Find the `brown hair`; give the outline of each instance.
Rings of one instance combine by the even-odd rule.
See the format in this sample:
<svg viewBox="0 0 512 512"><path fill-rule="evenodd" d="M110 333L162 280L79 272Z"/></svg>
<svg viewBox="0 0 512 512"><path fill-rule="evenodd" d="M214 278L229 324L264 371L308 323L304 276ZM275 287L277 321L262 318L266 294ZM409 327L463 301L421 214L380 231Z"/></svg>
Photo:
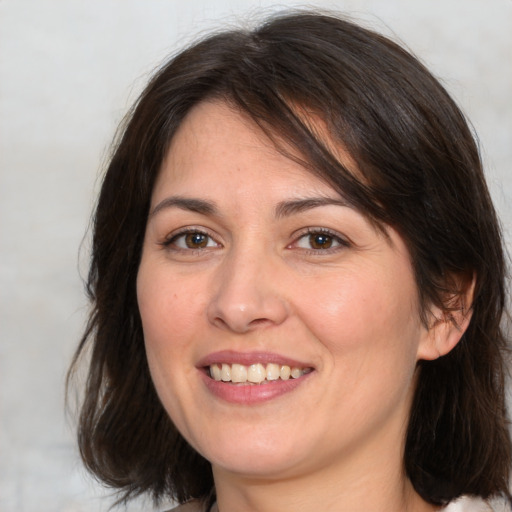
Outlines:
<svg viewBox="0 0 512 512"><path fill-rule="evenodd" d="M151 380L146 360L135 286L152 188L173 134L193 106L207 98L223 98L247 112L276 142L283 141L300 151L302 164L334 186L343 196L377 224L394 226L406 242L413 264L425 322L430 304L440 306L448 313L453 304L446 298L462 293L452 276L476 276L472 321L460 342L449 354L437 360L420 362L419 376L408 427L404 459L405 471L419 494L430 503L443 504L463 494L507 496L511 450L504 400L506 341L500 326L505 300L505 266L499 227L484 179L478 149L462 113L443 88L418 60L386 38L335 16L298 11L275 17L252 31L230 31L213 35L180 52L155 74L128 116L106 172L95 213L91 263L87 286L92 306L89 321L73 362L72 371L87 346L92 351L79 428L79 443L85 466L107 484L121 490L125 499L148 491L154 498L171 497L181 502L194 497L205 499L214 491L210 464L190 447L175 428L158 399ZM358 178L341 165L326 143L312 131L302 113L310 112L325 123L330 138L349 152L362 175Z"/></svg>

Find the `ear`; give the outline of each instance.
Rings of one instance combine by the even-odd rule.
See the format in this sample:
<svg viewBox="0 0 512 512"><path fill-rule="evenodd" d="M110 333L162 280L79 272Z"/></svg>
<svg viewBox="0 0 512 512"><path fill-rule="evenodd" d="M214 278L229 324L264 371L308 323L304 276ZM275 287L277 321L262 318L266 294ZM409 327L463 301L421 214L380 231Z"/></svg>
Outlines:
<svg viewBox="0 0 512 512"><path fill-rule="evenodd" d="M451 276L447 281L450 285L449 289L457 291L447 292L443 301L444 307L433 307L429 312L429 324L426 329L418 347L417 360L434 360L449 353L459 342L469 325L473 311L472 307L476 277L473 273L471 276Z"/></svg>

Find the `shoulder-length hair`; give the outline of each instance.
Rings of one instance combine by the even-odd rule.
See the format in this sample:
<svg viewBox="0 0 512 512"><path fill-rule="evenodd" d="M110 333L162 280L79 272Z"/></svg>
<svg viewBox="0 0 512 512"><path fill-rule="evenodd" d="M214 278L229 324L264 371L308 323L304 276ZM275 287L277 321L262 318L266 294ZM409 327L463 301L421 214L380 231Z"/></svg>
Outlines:
<svg viewBox="0 0 512 512"><path fill-rule="evenodd" d="M484 497L507 494L511 448L504 401L506 341L500 325L505 303L505 265L499 226L484 179L478 149L464 116L437 80L413 56L386 38L335 16L298 11L274 17L252 31L238 30L214 34L182 51L155 74L126 119L108 166L95 211L91 261L87 290L93 307L70 374L84 351L90 352L89 371L79 425L79 446L87 468L108 485L120 489L125 499L148 491L156 499L169 496L181 502L192 498L207 499L214 490L210 464L191 448L176 429L158 399L149 374L136 295L136 281L152 188L173 136L192 106L209 99L223 99L249 115L282 149L292 146L301 164L330 184L374 223L395 228L407 244L415 274L424 322L432 305L441 307L448 316L469 277L476 276L471 324L451 353L434 361L421 361L405 444L404 468L416 491L431 504L444 504L465 493ZM357 164L358 176L341 165L332 149L332 142L344 148ZM314 129L313 118L321 120L330 141Z"/></svg>

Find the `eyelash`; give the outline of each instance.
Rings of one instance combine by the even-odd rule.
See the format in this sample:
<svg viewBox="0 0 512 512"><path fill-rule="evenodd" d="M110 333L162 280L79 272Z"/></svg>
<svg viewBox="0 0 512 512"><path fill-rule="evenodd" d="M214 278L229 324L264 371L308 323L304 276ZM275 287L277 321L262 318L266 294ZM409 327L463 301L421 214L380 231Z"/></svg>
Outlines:
<svg viewBox="0 0 512 512"><path fill-rule="evenodd" d="M329 254L350 246L349 242L337 233L325 228L308 228L303 232L287 247L291 249L295 247L302 250L308 254L316 255ZM201 229L189 228L185 228L175 233L171 234L160 244L164 247L169 248L175 251L193 252L202 252L206 249L213 247L207 244L214 242L217 246L221 245L207 232ZM320 236L328 237L330 241L336 243L335 247L320 248L304 247L297 247L300 241L307 237ZM176 243L179 239L188 235L197 236L203 236L207 238L205 247L179 247Z"/></svg>
<svg viewBox="0 0 512 512"><path fill-rule="evenodd" d="M219 245L211 235L207 232L203 230L194 228L185 228L175 233L174 233L169 236L162 242L162 246L176 251L195 252L202 252L206 248L212 248L207 246L203 247L191 248L185 248L177 246L176 243L179 239L188 235L196 235L203 236L207 238L207 244L211 241L218 245Z"/></svg>
<svg viewBox="0 0 512 512"><path fill-rule="evenodd" d="M336 247L320 248L315 249L313 248L301 248L305 251L310 254L316 255L327 254L338 251L351 245L349 241L342 237L337 233L326 228L318 228L308 228L302 233L296 239L289 247L292 247L298 244L300 240L301 240L307 237L322 235L321 236L329 237L332 241L337 243Z"/></svg>

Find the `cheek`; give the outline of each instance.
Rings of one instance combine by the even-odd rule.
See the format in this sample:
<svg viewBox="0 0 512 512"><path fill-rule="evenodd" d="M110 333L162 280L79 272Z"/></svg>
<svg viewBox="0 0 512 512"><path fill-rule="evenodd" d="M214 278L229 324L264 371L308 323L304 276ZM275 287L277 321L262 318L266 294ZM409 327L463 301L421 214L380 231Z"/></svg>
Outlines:
<svg viewBox="0 0 512 512"><path fill-rule="evenodd" d="M175 351L184 343L186 334L192 334L196 328L201 317L200 311L202 302L192 280L187 280L187 287L177 279L159 271L157 265L141 265L137 281L137 294L138 304L143 326L145 340L148 350L169 351Z"/></svg>
<svg viewBox="0 0 512 512"><path fill-rule="evenodd" d="M206 296L200 290L205 289L201 280L196 276L188 276L185 280L177 274L168 271L165 264L154 260L146 262L142 260L137 280L137 298L143 327L146 355L151 375L157 392L168 413L179 428L184 429L183 419L194 388L197 356L198 349L204 341L208 339L204 326Z"/></svg>
<svg viewBox="0 0 512 512"><path fill-rule="evenodd" d="M186 407L186 398L189 392L189 383L193 382L194 366L194 356L190 341L197 334L198 314L197 294L193 292L194 288L181 285L161 271L156 264L141 264L137 281L137 299L143 327L146 355L152 379L161 401L178 428L185 429L184 419Z"/></svg>
<svg viewBox="0 0 512 512"><path fill-rule="evenodd" d="M403 364L408 367L415 364L417 347L422 328L416 304L416 288L412 275L401 275L401 279L391 266L389 272L380 274L359 272L344 275L340 280L331 279L320 282L301 293L302 298L301 315L309 329L315 336L330 352L337 365L354 365L354 358L359 358L358 363L379 364Z"/></svg>

